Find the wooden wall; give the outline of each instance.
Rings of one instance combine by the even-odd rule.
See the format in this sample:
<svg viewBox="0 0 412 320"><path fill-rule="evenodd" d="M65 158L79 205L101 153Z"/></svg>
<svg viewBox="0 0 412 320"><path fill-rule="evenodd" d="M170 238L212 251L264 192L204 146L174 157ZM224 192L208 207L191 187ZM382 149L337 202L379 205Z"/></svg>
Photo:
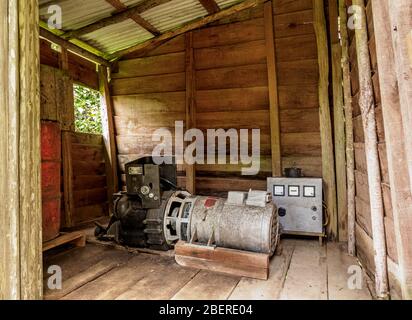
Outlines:
<svg viewBox="0 0 412 320"><path fill-rule="evenodd" d="M95 64L68 52L68 70L62 70L62 55L53 49L48 41L40 40L41 62L41 119L59 123L62 130L62 149L63 167L62 192L64 196L62 203L62 228L78 226L100 217L108 215L108 197L103 137L99 135L76 133L74 126L74 119L73 84L75 82L96 90L99 90L99 79Z"/></svg>
<svg viewBox="0 0 412 320"><path fill-rule="evenodd" d="M96 64L81 57L75 54L68 52L68 73L73 80L73 81L91 88L97 90L99 89L99 82ZM57 69L61 67L61 53L52 49L51 43L44 39L40 39L41 64L53 67Z"/></svg>
<svg viewBox="0 0 412 320"><path fill-rule="evenodd" d="M71 217L67 218L67 211L63 223L67 226L78 226L92 221L103 216L108 216L108 195L107 191L105 161L103 139L101 135L88 134L73 132L68 134L67 138L63 142L64 146L68 152L64 152L66 158L70 157L69 162L71 165L71 177L72 181L71 196L72 202L69 204L71 208ZM71 220L69 224L67 220Z"/></svg>
<svg viewBox="0 0 412 320"><path fill-rule="evenodd" d="M374 260L369 193L368 178L365 149L365 141L363 129L362 117L358 103L359 99L359 78L357 66L356 43L353 31L349 30L350 38L350 53L351 75L353 102L353 107L355 154L355 171L356 187L356 245L358 257L371 275L374 274L375 267ZM377 125L377 131L379 143L379 155L381 168L382 190L384 199L385 217L385 227L388 258L388 268L390 276L390 283L393 294L399 295L399 285L396 279L398 264L393 214L392 215L391 188L389 179L385 135L383 121L378 69L376 57L376 50L371 1L367 1L367 15L370 55L371 63ZM351 5L351 1L347 1L347 5Z"/></svg>
<svg viewBox="0 0 412 320"><path fill-rule="evenodd" d="M196 165L196 188L198 193L223 192L233 189L246 190L250 188L266 189L265 177L272 176L268 78L264 19L262 6L255 9L243 12L207 27L193 32L194 67L195 87L194 98L196 127L200 129L261 129L261 169L258 175L253 177L241 176L241 165ZM282 161L284 167L297 166L302 167L305 175L318 177L322 176L318 91L318 69L316 39L314 32L311 0L288 1L277 0L273 2L280 116ZM111 91L113 97L120 170L124 171L124 163L143 155L151 154L154 144L151 140L151 133L160 127L173 127L175 120L186 120L186 54L185 35L171 40L143 57L129 55L127 59L119 62L117 72L112 74ZM184 168L180 167L180 183L184 185Z"/></svg>

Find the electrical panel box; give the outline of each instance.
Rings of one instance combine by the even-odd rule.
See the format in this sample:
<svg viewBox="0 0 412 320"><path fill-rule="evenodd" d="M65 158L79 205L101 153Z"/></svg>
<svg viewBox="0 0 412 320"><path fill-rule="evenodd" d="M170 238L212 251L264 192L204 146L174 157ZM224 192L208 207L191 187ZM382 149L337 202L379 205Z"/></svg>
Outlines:
<svg viewBox="0 0 412 320"><path fill-rule="evenodd" d="M295 234L321 236L324 234L323 227L323 194L322 179L316 178L268 178L268 192L272 193L272 198L278 209L282 233L287 234Z"/></svg>

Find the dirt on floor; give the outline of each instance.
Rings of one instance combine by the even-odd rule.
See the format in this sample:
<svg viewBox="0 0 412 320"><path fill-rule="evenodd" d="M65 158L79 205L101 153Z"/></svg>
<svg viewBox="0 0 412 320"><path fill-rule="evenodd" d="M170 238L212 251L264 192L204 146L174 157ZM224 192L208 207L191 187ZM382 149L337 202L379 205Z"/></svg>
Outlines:
<svg viewBox="0 0 412 320"><path fill-rule="evenodd" d="M121 250L112 246L89 244L83 248L74 248L67 251L47 254L44 259L44 277L45 299L106 300L118 299L145 300L155 299L194 300L198 299L213 300L270 300L287 299L310 300L367 300L372 298L362 273L360 273L361 289L351 288L356 281L353 277L358 269L358 260L347 255L344 244L332 243L320 246L318 241L286 239L282 241L282 254L273 257L270 266L270 275L267 281L245 278L203 270L180 267L175 261L172 252L161 255L141 252L136 250ZM50 275L47 271L51 265L61 267L63 281L61 290L50 290L47 285Z"/></svg>

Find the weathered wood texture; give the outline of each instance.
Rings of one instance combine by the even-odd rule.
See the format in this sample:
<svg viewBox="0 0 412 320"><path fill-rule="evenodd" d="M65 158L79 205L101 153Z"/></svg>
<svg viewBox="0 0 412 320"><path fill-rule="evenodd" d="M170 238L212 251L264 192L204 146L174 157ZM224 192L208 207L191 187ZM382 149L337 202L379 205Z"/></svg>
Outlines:
<svg viewBox="0 0 412 320"><path fill-rule="evenodd" d="M345 127L346 158L347 178L347 199L348 243L348 251L351 256L356 256L356 247L355 230L356 218L355 199L356 195L355 184L355 159L354 150L353 127L353 116L352 95L350 73L349 48L349 37L347 28L348 20L347 8L346 7L345 0L339 0L339 12L342 52L342 79L344 103Z"/></svg>
<svg viewBox="0 0 412 320"><path fill-rule="evenodd" d="M339 14L338 0L328 0L329 18L329 27L332 75L333 107L334 148L335 157L336 177L337 206L338 228L338 239L342 242L347 241L348 237L348 219L347 186L347 171L342 169L346 167L346 147L345 124L344 101L342 62L342 47L340 42L339 29L339 22L338 18Z"/></svg>
<svg viewBox="0 0 412 320"><path fill-rule="evenodd" d="M68 66L67 70L68 74L73 80L74 82L85 85L93 89L98 90L99 88L99 80L97 71L96 64L77 55L68 51L67 58L68 62ZM56 68L60 68L59 63L62 53L52 49L51 42L44 39L40 39L40 58L41 64Z"/></svg>
<svg viewBox="0 0 412 320"><path fill-rule="evenodd" d="M371 275L375 275L375 263L373 260L373 251L369 253L370 247L365 244L373 242L371 208L369 189L367 157L366 158L365 145L364 122L362 118L360 104L360 83L359 79L357 49L356 41L353 30L348 29L349 35L349 56L351 71L352 101L353 109L353 131L355 144L356 190L356 219L357 227L356 236L361 236L361 238L356 240L356 244L357 254L368 271ZM379 81L379 76L377 65L375 37L375 33L373 21L371 0L366 3L366 18L367 22L371 77L372 78L374 107L376 122L376 132L378 143L379 166L380 170L381 185L385 215L384 221L385 227L385 235L386 245L389 257L397 263L397 257L393 249L396 248L394 229L392 208L391 189L387 173L388 161L386 154L386 140L383 122ZM352 5L352 1L346 1L348 6Z"/></svg>
<svg viewBox="0 0 412 320"><path fill-rule="evenodd" d="M319 92L320 120L320 128L322 152L322 174L324 183L325 195L325 199L329 220L327 227L328 235L333 239L337 239L338 235L338 220L336 194L336 182L335 165L331 116L329 97L329 60L328 41L327 37L325 11L323 0L313 0L313 7L314 25L318 50L319 78L318 88Z"/></svg>
<svg viewBox="0 0 412 320"><path fill-rule="evenodd" d="M178 242L175 247L175 259L178 264L182 266L206 270L229 274L236 276L240 276L263 280L268 280L269 264L269 255L265 254L255 253L236 250L223 248L208 248L204 246L189 244L185 242Z"/></svg>
<svg viewBox="0 0 412 320"><path fill-rule="evenodd" d="M399 264L398 281L400 285L403 299L412 299L412 250L411 246L412 222L410 215L412 211L412 201L411 186L408 173L407 137L409 128L402 112L402 106L405 102L400 93L407 80L398 78L397 65L401 57L395 53L397 48L393 46L392 31L389 22L393 8L387 2L371 0L373 12L373 20L376 32L376 59L379 72L379 82L381 90L383 122L385 130L387 155L388 181L389 179L392 201L392 217L386 217L386 227L388 251L388 255ZM409 17L411 14L411 8L409 4ZM388 271L392 272L389 264ZM403 83L398 86L399 80ZM407 10L402 14L408 14Z"/></svg>
<svg viewBox="0 0 412 320"><path fill-rule="evenodd" d="M0 193L5 200L3 209L0 215L0 240L1 244L0 257L0 299L42 299L42 230L41 185L40 122L40 69L38 31L38 1L34 0L24 1L14 0L12 1L2 1L0 5L0 54L2 58L0 62L0 110L1 114L0 121Z"/></svg>
<svg viewBox="0 0 412 320"><path fill-rule="evenodd" d="M104 145L102 136L97 135L69 132L63 132L63 162L64 184L64 193L65 197L64 206L64 212L62 226L68 228L77 226L108 215L108 197Z"/></svg>
<svg viewBox="0 0 412 320"><path fill-rule="evenodd" d="M209 185L201 185L205 180L220 177L232 181L229 185L215 184L216 192L240 188L246 190L253 185L265 185L263 179L272 175L272 164L270 102L266 41L265 30L263 5L250 11L237 14L212 26L193 31L193 40L196 88L194 99L196 107L196 127L204 131L208 129L261 129L261 166L258 175L244 178L240 170L251 165L196 165L196 186L202 192L209 189ZM313 23L312 2L300 0L293 3L278 1L273 2L276 66L278 78L278 89L281 155L282 167L300 166L307 176L322 177L322 169L319 112L317 47ZM110 88L114 103L116 136L119 156L119 167L122 172L124 163L140 156L151 154L155 145L150 136L156 129L165 127L173 130L175 121L186 121L185 36L179 36L142 56L138 54L129 54L125 60L118 61L118 71L114 73ZM251 184L236 183L237 179L243 179ZM249 136L249 153L251 153L251 137Z"/></svg>
<svg viewBox="0 0 412 320"><path fill-rule="evenodd" d="M114 112L112 99L110 91L108 76L108 72L106 67L100 66L99 69L99 76L101 100L101 108L102 120L103 134L104 156L106 172L108 199L111 199L112 195L119 191L119 186L117 162L117 156L115 136L114 120L113 118ZM110 210L112 213L112 205L110 200Z"/></svg>

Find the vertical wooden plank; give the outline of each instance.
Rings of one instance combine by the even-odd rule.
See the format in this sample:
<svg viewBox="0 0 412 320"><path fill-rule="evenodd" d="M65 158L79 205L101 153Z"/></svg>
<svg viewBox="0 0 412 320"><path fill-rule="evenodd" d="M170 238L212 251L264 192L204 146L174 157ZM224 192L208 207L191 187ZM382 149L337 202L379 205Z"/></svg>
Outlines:
<svg viewBox="0 0 412 320"><path fill-rule="evenodd" d="M56 70L56 87L58 91L57 94L57 104L59 108L60 113L59 117L61 122L61 126L62 130L71 131L75 130L74 102L73 81L66 71Z"/></svg>
<svg viewBox="0 0 412 320"><path fill-rule="evenodd" d="M410 213L412 212L412 203L411 186L409 182L407 156L405 150L406 140L404 136L410 134L407 128L404 127L401 108L398 81L396 69L396 60L393 45L392 47L391 25L387 23L390 19L388 2L379 0L372 0L373 18L375 30L377 56L381 94L383 118L385 131L389 177L390 183L396 242L398 257L400 278L399 280L402 290L403 299L412 299L412 217Z"/></svg>
<svg viewBox="0 0 412 320"><path fill-rule="evenodd" d="M4 201L4 207L0 214L0 299L20 299L20 265L19 216L20 212L19 203L20 194L19 183L19 155L18 150L19 120L19 64L18 60L19 40L18 15L18 0L0 1L0 55L3 59L0 59L0 141L0 194L8 201Z"/></svg>
<svg viewBox="0 0 412 320"><path fill-rule="evenodd" d="M317 42L318 52L319 74L319 91L320 113L320 123L322 154L322 167L327 210L329 215L329 224L327 227L328 236L332 239L337 239L338 236L337 231L337 216L336 193L334 150L333 145L332 132L331 117L329 101L329 62L328 41L326 29L326 21L324 9L324 4L323 0L313 0L313 9L314 25Z"/></svg>
<svg viewBox="0 0 412 320"><path fill-rule="evenodd" d="M109 206L111 213L112 211L112 203L110 200L113 194L119 191L118 171L117 160L117 154L115 138L114 115L112 99L110 93L107 68L103 66L99 66L100 91L101 95L101 108L103 132L103 138L105 149L105 159L108 197L110 205Z"/></svg>
<svg viewBox="0 0 412 320"><path fill-rule="evenodd" d="M42 299L42 219L41 196L41 164L40 141L40 80L39 35L38 23L39 19L38 0L19 0L19 30L20 48L19 53L20 95L19 110L20 114L19 129L19 167L20 215L19 219L20 229L20 299Z"/></svg>
<svg viewBox="0 0 412 320"><path fill-rule="evenodd" d="M276 57L274 28L273 15L273 8L272 1L268 1L264 5L265 32L267 61L268 79L270 106L270 116L271 138L272 166L272 173L274 177L278 177L282 176L281 152L280 141L280 127L279 104L278 89L277 78Z"/></svg>
<svg viewBox="0 0 412 320"><path fill-rule="evenodd" d="M349 54L349 39L347 27L348 20L347 15L347 11L345 0L339 0L339 7L340 25L342 48L342 61L343 83L344 106L345 114L346 147L347 185L348 232L348 253L354 257L356 253L356 244L355 233L356 221L355 198L356 193L355 186L355 165L353 127L353 117L352 94L350 69Z"/></svg>
<svg viewBox="0 0 412 320"><path fill-rule="evenodd" d="M338 17L338 0L329 0L329 11L330 41L332 56L332 78L334 130L336 175L337 197L338 223L338 231L339 241L347 241L348 237L347 228L347 183L346 170L342 170L346 165L346 155L345 146L346 142L345 131L345 119L343 103L342 70L341 64L342 56L342 48L340 43L338 27L339 26Z"/></svg>
<svg viewBox="0 0 412 320"><path fill-rule="evenodd" d="M190 32L186 34L185 42L186 40L186 130L196 127L196 117L195 94L195 66L194 57L193 38L193 34L194 33ZM186 165L186 188L190 193L194 194L196 191L196 169L195 165Z"/></svg>
<svg viewBox="0 0 412 320"><path fill-rule="evenodd" d="M62 219L62 227L72 227L73 225L74 208L73 185L73 178L72 155L72 145L71 132L67 131L62 131L62 149L63 165L64 205L64 219Z"/></svg>
<svg viewBox="0 0 412 320"><path fill-rule="evenodd" d="M362 113L362 118L365 141L365 150L366 154L370 201L373 239L375 253L374 257L375 263L375 277L376 293L379 299L387 299L388 295L387 260L384 220L384 211L381 184L381 177L378 150L378 143L373 93L373 89L370 57L369 53L367 24L364 0L353 0L353 4L362 8L357 17L362 26L355 30L357 61L359 77L360 91L359 105Z"/></svg>
<svg viewBox="0 0 412 320"><path fill-rule="evenodd" d="M402 121L405 129L410 129L412 125L412 70L412 6L410 0L391 0L389 3L389 14L391 26L392 42L394 50L394 58L399 89L402 117ZM407 157L410 183L412 186L412 135L408 133L404 135L406 153Z"/></svg>

